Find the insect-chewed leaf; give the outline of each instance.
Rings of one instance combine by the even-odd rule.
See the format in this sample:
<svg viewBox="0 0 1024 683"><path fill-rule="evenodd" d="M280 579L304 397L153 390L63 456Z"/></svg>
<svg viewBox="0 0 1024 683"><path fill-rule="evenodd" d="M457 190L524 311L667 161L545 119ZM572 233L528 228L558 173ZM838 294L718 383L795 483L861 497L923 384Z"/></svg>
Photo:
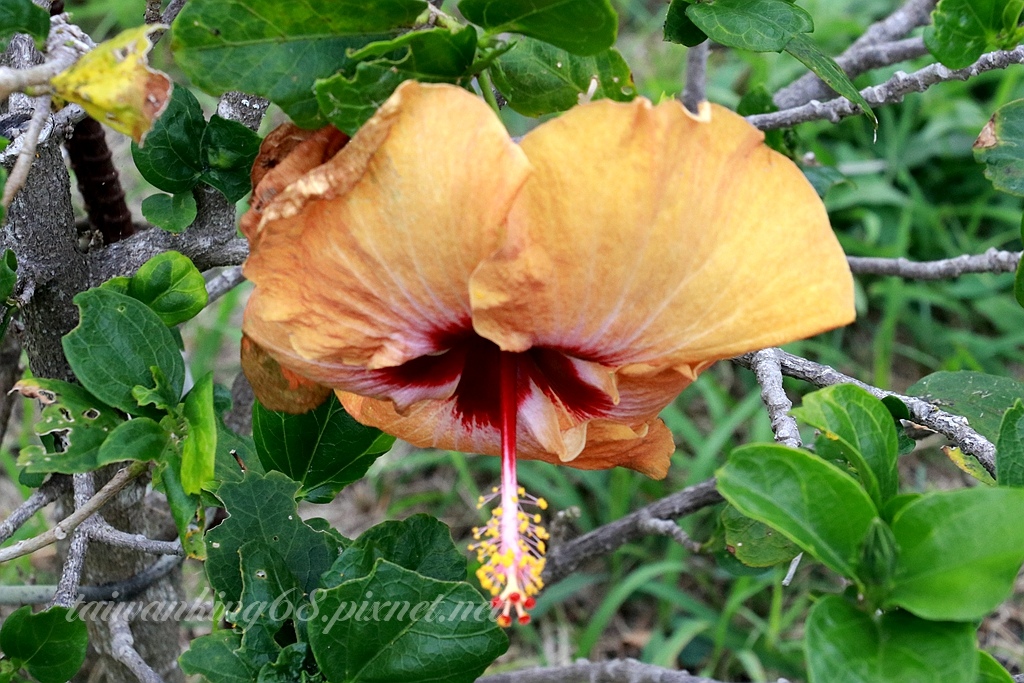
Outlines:
<svg viewBox="0 0 1024 683"><path fill-rule="evenodd" d="M149 67L147 58L152 46L151 33L166 26L149 25L127 30L110 40L104 42L78 60L75 64L52 79L51 83L57 95L63 99L80 104L90 115L141 144L146 133L167 105L173 85L167 75Z"/></svg>

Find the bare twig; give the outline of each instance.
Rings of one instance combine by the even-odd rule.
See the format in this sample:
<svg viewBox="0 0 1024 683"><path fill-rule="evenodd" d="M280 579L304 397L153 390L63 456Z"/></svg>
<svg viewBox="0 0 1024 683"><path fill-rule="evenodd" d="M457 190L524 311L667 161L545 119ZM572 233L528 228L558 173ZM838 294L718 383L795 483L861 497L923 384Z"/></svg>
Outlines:
<svg viewBox="0 0 1024 683"><path fill-rule="evenodd" d="M647 664L631 659L622 659L603 662L580 661L569 666L525 669L518 671L491 675L480 678L477 683L718 683L712 679L692 675L685 671L675 671ZM785 683L781 678L778 683Z"/></svg>
<svg viewBox="0 0 1024 683"><path fill-rule="evenodd" d="M137 678L142 683L164 683L163 679L152 669L135 649L133 636L126 617L123 613L117 612L109 619L108 624L112 637L111 643L112 655L115 659L125 665Z"/></svg>
<svg viewBox="0 0 1024 683"><path fill-rule="evenodd" d="M97 520L81 527L86 532L90 539L105 544L134 549L151 554L183 556L184 552L180 540L166 541L152 539L140 534L133 534L122 531L113 527L98 517Z"/></svg>
<svg viewBox="0 0 1024 683"><path fill-rule="evenodd" d="M0 99L6 99L11 93L24 90L29 87L43 85L49 82L52 77L68 68L83 54L95 46L92 40L76 26L67 22L67 15L62 14L51 18L51 27L47 42L47 60L41 64L22 69L5 67L0 67Z"/></svg>
<svg viewBox="0 0 1024 683"><path fill-rule="evenodd" d="M148 469L148 463L136 462L118 471L85 505L79 507L70 515L42 534L17 543L7 548L0 549L0 562L5 562L32 553L65 537L101 508L132 481Z"/></svg>
<svg viewBox="0 0 1024 683"><path fill-rule="evenodd" d="M5 210L9 207L15 195L24 185L35 156L37 146L44 124L48 123L51 98L48 94L35 100L33 113L27 129L17 140L21 142L15 164L7 180L0 203Z"/></svg>
<svg viewBox="0 0 1024 683"><path fill-rule="evenodd" d="M797 423L789 414L792 404L783 388L781 367L779 359L779 349L769 348L750 354L750 367L762 389L761 398L767 410L776 442L798 449L802 444Z"/></svg>
<svg viewBox="0 0 1024 683"><path fill-rule="evenodd" d="M185 4L186 0L171 0L165 10L161 18L162 23L170 25L174 20Z"/></svg>
<svg viewBox="0 0 1024 683"><path fill-rule="evenodd" d="M968 273L1003 273L1016 271L1023 252L1002 251L992 248L983 254L977 255L964 255L949 259L927 262L915 262L902 258L848 257L851 271L856 274L889 275L912 279L931 280L955 278Z"/></svg>
<svg viewBox="0 0 1024 683"><path fill-rule="evenodd" d="M783 374L822 387L840 384L854 384L864 389L879 399L893 395L906 405L913 421L944 435L955 443L962 451L975 457L989 473L995 476L995 447L990 441L970 427L966 418L948 413L921 399L883 390L846 375L832 368L780 350L778 356ZM737 364L750 369L752 353L732 359Z"/></svg>
<svg viewBox="0 0 1024 683"><path fill-rule="evenodd" d="M57 499L67 488L70 482L69 476L61 475L54 475L34 492L0 524L0 543L5 542L26 522L36 513Z"/></svg>
<svg viewBox="0 0 1024 683"><path fill-rule="evenodd" d="M692 553L697 553L701 552L701 544L695 541L673 520L648 518L640 521L640 529L645 532L656 535L666 536L674 540Z"/></svg>
<svg viewBox="0 0 1024 683"><path fill-rule="evenodd" d="M144 23L149 24L162 23L161 8L162 0L146 0L146 4L144 14Z"/></svg>
<svg viewBox="0 0 1024 683"><path fill-rule="evenodd" d="M872 25L842 54L836 60L840 67L852 78L870 69L892 64L926 54L927 50L920 38L894 42L906 35L914 28L927 23L936 0L910 0L884 19ZM816 99L820 100L836 94L813 73L808 73L776 93L774 101L779 108L784 109L795 107Z"/></svg>
<svg viewBox="0 0 1024 683"><path fill-rule="evenodd" d="M93 585L79 586L78 599L84 602L96 602L109 601L122 602L130 600L180 565L184 557L168 555L160 558L147 568L126 580L97 586ZM33 584L35 585L0 585L0 605L46 604L52 601L57 589L56 585Z"/></svg>
<svg viewBox="0 0 1024 683"><path fill-rule="evenodd" d="M687 53L686 78L682 99L685 107L693 113L697 113L700 104L706 100L707 66L710 42L706 40L699 44L690 48Z"/></svg>
<svg viewBox="0 0 1024 683"><path fill-rule="evenodd" d="M863 89L860 93L871 106L901 102L907 94L923 91L936 84L953 80L963 81L990 70L1003 69L1015 64L1024 63L1024 46L1019 46L1011 50L986 53L973 64L963 69L951 70L940 64L932 64L910 74L898 72L891 78L881 84ZM753 125L763 130L787 127L805 122L824 119L835 123L846 117L860 113L860 108L843 96L823 103L813 100L806 104L772 113L748 116L747 120Z"/></svg>
<svg viewBox="0 0 1024 683"><path fill-rule="evenodd" d="M73 532L57 589L54 595L52 604L60 606L69 607L74 603L81 581L82 572L90 540L86 525L76 528ZM85 507L93 497L95 493L95 486L93 473L84 473L72 475L74 506L76 510Z"/></svg>
<svg viewBox="0 0 1024 683"><path fill-rule="evenodd" d="M545 583L551 584L576 571L583 563L596 557L607 555L623 545L651 533L645 527L645 523L653 519L662 520L674 520L693 513L723 500L715 487L716 483L713 478L669 495L628 515L566 543L552 548L548 554L543 577Z"/></svg>
<svg viewBox="0 0 1024 683"><path fill-rule="evenodd" d="M245 281L241 266L235 266L225 269L206 283L206 287L208 295L208 302L212 303Z"/></svg>

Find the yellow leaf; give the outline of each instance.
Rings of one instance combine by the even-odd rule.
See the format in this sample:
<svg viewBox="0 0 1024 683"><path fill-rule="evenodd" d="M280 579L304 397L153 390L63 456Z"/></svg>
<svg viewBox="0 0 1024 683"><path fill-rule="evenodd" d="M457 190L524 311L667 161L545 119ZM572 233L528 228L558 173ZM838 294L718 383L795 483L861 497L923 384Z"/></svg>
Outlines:
<svg viewBox="0 0 1024 683"><path fill-rule="evenodd" d="M110 40L104 42L82 57L68 69L54 77L51 82L56 95L62 99L81 105L90 116L131 137L140 144L153 123L169 102L173 84L167 75L149 67L147 57L153 45L150 34L167 27L159 25L148 25L127 30Z"/></svg>
<svg viewBox="0 0 1024 683"><path fill-rule="evenodd" d="M941 447L944 454L960 469L974 478L987 485L995 485L996 481L993 478L977 459L968 456L956 447Z"/></svg>

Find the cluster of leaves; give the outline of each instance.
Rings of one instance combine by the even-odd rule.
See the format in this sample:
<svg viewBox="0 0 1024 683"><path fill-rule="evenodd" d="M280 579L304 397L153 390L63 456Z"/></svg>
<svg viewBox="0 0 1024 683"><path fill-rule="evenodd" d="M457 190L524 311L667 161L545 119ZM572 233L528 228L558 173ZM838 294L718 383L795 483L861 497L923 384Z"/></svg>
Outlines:
<svg viewBox="0 0 1024 683"><path fill-rule="evenodd" d="M814 453L775 445L752 444L734 450L718 474L719 491L741 514L774 530L853 584L844 594L820 597L808 616L805 645L811 682L832 681L840 670L848 682L869 683L921 680L947 682L1012 680L990 656L976 649L976 623L1009 596L1024 558L1024 531L1016 521L1024 512L1024 403L1001 391L993 401L1002 405L994 415L1004 414L998 445L999 481L972 488L923 494L898 492L897 456L913 444L898 430L896 419L909 417L899 401L881 402L854 385L840 385L809 394L793 415L818 431ZM759 525L735 523L726 514L726 541L742 562L762 565L787 560L796 553ZM969 400L958 405L971 413ZM987 385L982 378L971 390Z"/></svg>
<svg viewBox="0 0 1024 683"><path fill-rule="evenodd" d="M172 46L177 62L197 86L214 95L238 88L268 98L283 108L297 125L313 128L329 122L350 135L372 115L402 81L445 82L467 86L477 76L488 98L492 79L513 109L530 116L565 110L576 104L581 96L629 100L635 95L631 74L620 54L613 49L619 19L607 0L464 0L457 6L470 25L430 7L424 0L391 0L375 3L371 10L360 0L343 0L304 10L264 0L253 2L200 0L188 4L172 25ZM510 33L518 35L512 40L502 37ZM245 66L259 62L259 70Z"/></svg>

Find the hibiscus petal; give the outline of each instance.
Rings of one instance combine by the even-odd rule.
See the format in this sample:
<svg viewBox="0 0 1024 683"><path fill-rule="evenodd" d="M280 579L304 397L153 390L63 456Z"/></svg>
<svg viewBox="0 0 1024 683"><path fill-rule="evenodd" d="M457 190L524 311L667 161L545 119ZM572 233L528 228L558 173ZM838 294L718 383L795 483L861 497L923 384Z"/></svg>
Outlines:
<svg viewBox="0 0 1024 683"><path fill-rule="evenodd" d="M293 182L264 207L245 272L262 298L259 311L246 316L245 331L287 366L291 355L316 363L359 365L371 369L397 366L418 357L445 351L452 334L469 328L470 312L468 282L473 269L498 246L506 214L530 167L524 155L483 101L458 87L422 85L408 80L335 157ZM288 347L275 347L272 340L286 339ZM259 330L272 327L282 327L284 334Z"/></svg>
<svg viewBox="0 0 1024 683"><path fill-rule="evenodd" d="M726 109L715 106L699 120L674 101L655 106L643 99L627 104L602 101L579 107L529 133L520 143L535 170L514 203L509 216L507 244L475 272L470 285L474 328L506 351L545 346L615 368L630 366L634 374L655 374L672 367L691 379L711 361L802 338L851 322L854 316L852 279L844 255L831 230L824 206L794 163L763 145L763 134Z"/></svg>

